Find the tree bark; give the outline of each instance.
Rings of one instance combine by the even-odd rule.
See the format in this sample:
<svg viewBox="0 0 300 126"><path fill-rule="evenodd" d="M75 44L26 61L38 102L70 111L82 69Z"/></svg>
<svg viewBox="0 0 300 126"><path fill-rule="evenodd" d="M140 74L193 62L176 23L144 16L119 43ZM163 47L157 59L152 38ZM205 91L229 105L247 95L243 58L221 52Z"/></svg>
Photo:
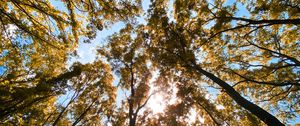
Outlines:
<svg viewBox="0 0 300 126"><path fill-rule="evenodd" d="M235 17L216 17L218 18L225 19L223 18L235 20L248 22L250 24L292 24L296 25L300 24L300 19L279 19L263 20L254 20L245 18Z"/></svg>
<svg viewBox="0 0 300 126"><path fill-rule="evenodd" d="M129 119L129 126L135 126L135 121L136 123L135 119L136 120L133 106L133 97L132 97L128 100L129 106L129 115L128 113Z"/></svg>
<svg viewBox="0 0 300 126"><path fill-rule="evenodd" d="M131 78L130 81L131 79L130 85L130 89L131 93L130 97L128 101L129 105L129 126L135 126L136 120L136 113L134 111L135 94L134 82L134 78L133 65L133 61L131 61L130 68L129 66Z"/></svg>
<svg viewBox="0 0 300 126"><path fill-rule="evenodd" d="M245 109L249 111L269 126L284 126L284 124L282 123L275 117L260 107L253 103L249 101L243 97L232 87L229 84L217 77L213 74L207 71L206 71L197 65L195 64L194 63L191 67L193 68L199 73L204 75L215 82L217 84L224 89L227 94L236 102Z"/></svg>

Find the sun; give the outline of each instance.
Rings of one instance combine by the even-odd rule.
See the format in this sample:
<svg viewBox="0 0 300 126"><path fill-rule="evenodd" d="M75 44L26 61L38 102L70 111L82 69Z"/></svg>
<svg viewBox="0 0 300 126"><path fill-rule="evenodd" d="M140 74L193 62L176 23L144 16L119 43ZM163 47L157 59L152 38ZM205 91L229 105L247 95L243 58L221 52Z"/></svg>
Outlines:
<svg viewBox="0 0 300 126"><path fill-rule="evenodd" d="M149 103L147 105L148 109L149 107L151 111L152 109L153 114L162 113L163 113L167 105L167 104L163 102L164 100L163 96L161 94L157 93L158 94L155 94L152 96L151 97L149 100Z"/></svg>
<svg viewBox="0 0 300 126"><path fill-rule="evenodd" d="M178 100L176 96L176 94L178 90L176 86L174 85L173 85L169 88L172 88L172 93L170 94L168 94L161 89L161 87L156 87L154 83L155 83L154 81L156 80L159 75L157 72L153 72L152 74L154 75L151 79L149 84L150 88L150 94L152 94L146 106L146 107L152 111L154 115L159 113L163 113L167 106L176 103ZM167 94L170 97L166 98Z"/></svg>

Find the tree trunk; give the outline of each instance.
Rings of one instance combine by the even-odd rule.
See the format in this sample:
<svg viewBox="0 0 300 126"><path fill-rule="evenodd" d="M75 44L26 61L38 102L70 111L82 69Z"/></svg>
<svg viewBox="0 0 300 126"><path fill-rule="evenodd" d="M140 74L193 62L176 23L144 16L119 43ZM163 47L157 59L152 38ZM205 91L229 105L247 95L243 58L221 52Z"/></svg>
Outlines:
<svg viewBox="0 0 300 126"><path fill-rule="evenodd" d="M195 64L192 67L196 69L198 73L204 74L207 77L212 80L225 90L226 93L236 102L245 109L249 111L269 126L284 126L278 119L263 109L255 104L249 101L243 97L232 87L227 83L214 75L211 73L202 69L202 68Z"/></svg>
<svg viewBox="0 0 300 126"><path fill-rule="evenodd" d="M131 95L129 101L128 99L129 109L129 126L135 126L136 120L136 113L134 111L134 99L135 95L134 82L134 76L133 67L133 63L131 60L131 64L129 68L130 70L131 78L130 87Z"/></svg>
<svg viewBox="0 0 300 126"><path fill-rule="evenodd" d="M129 126L135 126L136 120L136 119L137 118L133 117L128 118L130 119Z"/></svg>
<svg viewBox="0 0 300 126"><path fill-rule="evenodd" d="M133 101L131 97L128 101L129 105L129 115L128 113L129 119L129 126L135 126L134 112L133 107Z"/></svg>

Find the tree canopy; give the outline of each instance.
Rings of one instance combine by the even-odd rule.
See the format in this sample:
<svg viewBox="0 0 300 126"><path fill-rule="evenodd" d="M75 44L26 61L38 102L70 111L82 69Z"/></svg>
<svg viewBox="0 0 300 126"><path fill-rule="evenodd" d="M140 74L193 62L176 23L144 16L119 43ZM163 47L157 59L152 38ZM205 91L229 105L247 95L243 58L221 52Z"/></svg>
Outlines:
<svg viewBox="0 0 300 126"><path fill-rule="evenodd" d="M0 4L0 77L0 125L7 125L110 125L117 126L128 125L132 126L147 125L255 125L284 125L294 122L299 123L300 103L300 1L296 0L172 0L152 0L148 1L134 0L1 0ZM103 29L113 29L113 24L120 22L125 25L120 30L111 35L106 37L105 42L96 47L96 59L91 63L70 62L69 58L78 57L78 48L83 44L94 43L101 34ZM156 107L162 108L162 112L155 112ZM160 104L155 103L155 99L160 99Z"/></svg>

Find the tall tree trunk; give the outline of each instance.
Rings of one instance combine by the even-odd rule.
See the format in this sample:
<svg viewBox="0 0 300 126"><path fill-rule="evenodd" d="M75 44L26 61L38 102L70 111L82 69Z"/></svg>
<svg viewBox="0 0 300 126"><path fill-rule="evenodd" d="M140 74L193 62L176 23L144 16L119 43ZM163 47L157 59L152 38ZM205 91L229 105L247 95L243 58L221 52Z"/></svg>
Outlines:
<svg viewBox="0 0 300 126"><path fill-rule="evenodd" d="M136 117L132 115L133 117L128 118L130 119L129 126L135 126L136 121Z"/></svg>
<svg viewBox="0 0 300 126"><path fill-rule="evenodd" d="M216 83L225 90L226 93L236 102L245 109L249 111L269 126L284 126L278 119L263 109L255 104L249 101L243 97L232 87L229 84L217 77L213 74L203 69L196 64L194 63L191 67L195 69L196 69L197 72L204 75L215 82Z"/></svg>
<svg viewBox="0 0 300 126"><path fill-rule="evenodd" d="M128 100L129 106L129 115L128 113L129 119L129 126L135 126L135 118L134 114L135 116L133 105L133 98L132 97Z"/></svg>
<svg viewBox="0 0 300 126"><path fill-rule="evenodd" d="M133 67L133 63L131 60L131 63L130 68L129 66L131 76L130 89L131 93L130 97L128 101L129 107L129 126L135 126L136 120L136 118L134 110L134 102L135 98L134 100L135 95L134 82L134 76Z"/></svg>

